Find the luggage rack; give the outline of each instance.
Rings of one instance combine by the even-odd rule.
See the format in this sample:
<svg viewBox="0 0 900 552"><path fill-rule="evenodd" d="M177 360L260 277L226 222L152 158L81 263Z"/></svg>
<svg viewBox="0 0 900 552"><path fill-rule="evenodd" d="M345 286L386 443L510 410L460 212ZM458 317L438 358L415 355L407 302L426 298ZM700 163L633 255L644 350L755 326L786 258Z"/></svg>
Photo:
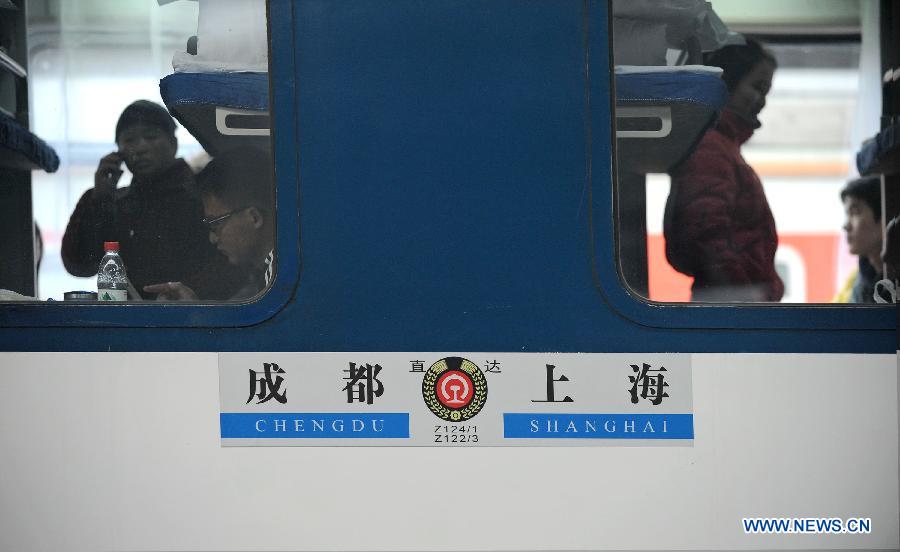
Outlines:
<svg viewBox="0 0 900 552"><path fill-rule="evenodd" d="M615 123L616 127L616 152L619 262L622 277L632 290L644 297L648 297L648 273L646 207L646 174L668 172L690 156L707 130L714 123L727 102L727 89L720 77L721 69L703 66L617 66L615 75L616 97Z"/></svg>
<svg viewBox="0 0 900 552"><path fill-rule="evenodd" d="M58 169L60 160L55 150L30 130L29 113L29 94L27 12L26 0L2 0L0 4L0 186L3 196L2 208L4 236L0 244L0 258L3 262L0 272L0 289L7 289L26 296L38 296L35 260L35 226L32 203L32 170L42 170L52 173Z"/></svg>
<svg viewBox="0 0 900 552"><path fill-rule="evenodd" d="M251 146L263 149L268 148L270 132L268 73L175 73L160 80L161 97L172 115L192 134L210 155L215 156L228 149Z"/></svg>
<svg viewBox="0 0 900 552"><path fill-rule="evenodd" d="M0 113L0 167L10 169L30 171L35 170L42 170L52 173L58 169L60 161L58 156L53 148L14 119L4 113Z"/></svg>

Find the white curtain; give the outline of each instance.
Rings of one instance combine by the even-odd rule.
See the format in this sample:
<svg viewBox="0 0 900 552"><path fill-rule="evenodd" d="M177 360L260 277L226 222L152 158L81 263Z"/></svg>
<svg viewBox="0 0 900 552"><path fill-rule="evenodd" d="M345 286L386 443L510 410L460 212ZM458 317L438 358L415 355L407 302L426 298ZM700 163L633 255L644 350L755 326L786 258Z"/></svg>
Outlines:
<svg viewBox="0 0 900 552"><path fill-rule="evenodd" d="M859 74L859 99L851 131L851 145L852 155L850 177L858 176L855 156L863 141L874 136L880 129L880 121L882 106L882 78L880 60L880 34L878 16L880 3L872 1L859 2L860 8L860 24L862 37L860 51Z"/></svg>

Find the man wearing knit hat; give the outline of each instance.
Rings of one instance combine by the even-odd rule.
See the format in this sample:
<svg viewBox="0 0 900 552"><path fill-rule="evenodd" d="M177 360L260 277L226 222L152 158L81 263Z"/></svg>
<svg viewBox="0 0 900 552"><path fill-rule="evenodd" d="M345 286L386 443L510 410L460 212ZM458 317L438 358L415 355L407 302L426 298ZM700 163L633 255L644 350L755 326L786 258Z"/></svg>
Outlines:
<svg viewBox="0 0 900 552"><path fill-rule="evenodd" d="M136 289L159 281L186 281L204 291L204 298L229 298L241 283L240 276L210 244L201 221L203 214L202 205L194 189L194 176L187 164L176 156L178 144L175 134L176 124L163 106L146 100L138 100L127 107L120 116L115 131L117 150L103 157L95 174L93 188L86 191L77 204L64 234L61 254L66 269L75 276L92 276L96 274L105 241L118 241L129 278ZM122 171L122 163L133 175L129 186L117 187Z"/></svg>

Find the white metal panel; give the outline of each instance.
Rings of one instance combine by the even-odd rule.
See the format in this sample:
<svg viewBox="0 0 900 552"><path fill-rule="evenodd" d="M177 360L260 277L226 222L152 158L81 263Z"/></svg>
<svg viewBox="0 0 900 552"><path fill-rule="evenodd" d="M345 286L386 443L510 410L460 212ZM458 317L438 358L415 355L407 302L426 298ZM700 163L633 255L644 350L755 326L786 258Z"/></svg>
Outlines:
<svg viewBox="0 0 900 552"><path fill-rule="evenodd" d="M642 448L636 447L441 449L423 448L221 448L219 441L216 354L74 353L2 353L0 367L4 399L0 404L0 548L11 550L289 549L294 550L532 550L661 548L861 548L898 548L898 387L896 358L891 355L693 355L695 437L694 448ZM748 516L871 516L871 535L744 535L740 518Z"/></svg>

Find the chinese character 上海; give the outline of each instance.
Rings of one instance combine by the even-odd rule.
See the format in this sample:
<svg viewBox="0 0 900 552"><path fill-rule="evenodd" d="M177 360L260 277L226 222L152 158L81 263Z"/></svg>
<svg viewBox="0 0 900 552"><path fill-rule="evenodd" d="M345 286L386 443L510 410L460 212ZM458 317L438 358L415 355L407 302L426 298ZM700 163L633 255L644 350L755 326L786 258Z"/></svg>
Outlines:
<svg viewBox="0 0 900 552"><path fill-rule="evenodd" d="M562 375L558 378L554 378L553 373L556 366L548 364L546 366L546 388L547 400L531 400L536 403L543 402L575 402L570 396L566 395L560 400L555 399L555 383L560 382L569 382L570 380L564 375Z"/></svg>
<svg viewBox="0 0 900 552"><path fill-rule="evenodd" d="M670 396L664 390L670 385L664 381L665 376L661 372L667 372L666 368L661 367L657 370L652 370L648 364L643 364L642 367L635 365L630 365L636 376L629 376L629 381L633 384L630 390L631 398L631 402L634 404L638 403L639 398L646 399L651 399L651 404L655 405L659 405L664 397Z"/></svg>

